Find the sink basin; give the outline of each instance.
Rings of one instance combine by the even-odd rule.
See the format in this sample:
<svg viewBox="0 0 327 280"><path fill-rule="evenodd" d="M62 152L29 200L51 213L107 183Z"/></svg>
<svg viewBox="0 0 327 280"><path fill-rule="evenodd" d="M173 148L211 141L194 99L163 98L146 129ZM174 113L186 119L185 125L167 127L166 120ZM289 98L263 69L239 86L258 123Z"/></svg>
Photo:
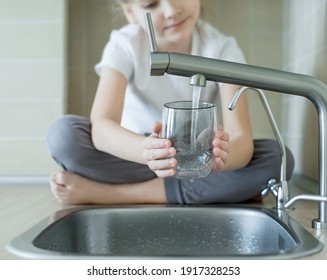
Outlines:
<svg viewBox="0 0 327 280"><path fill-rule="evenodd" d="M41 222L15 239L8 245L8 249L13 253L26 258L47 259L85 259L154 258L184 258L249 259L253 258L274 259L284 259L297 258L316 253L322 250L323 245L296 222L292 219L287 217L280 220L274 211L270 209L252 207L232 206L228 207L214 206L183 207L177 206L132 206L127 207L103 208L89 208L76 210L49 224L47 219Z"/></svg>

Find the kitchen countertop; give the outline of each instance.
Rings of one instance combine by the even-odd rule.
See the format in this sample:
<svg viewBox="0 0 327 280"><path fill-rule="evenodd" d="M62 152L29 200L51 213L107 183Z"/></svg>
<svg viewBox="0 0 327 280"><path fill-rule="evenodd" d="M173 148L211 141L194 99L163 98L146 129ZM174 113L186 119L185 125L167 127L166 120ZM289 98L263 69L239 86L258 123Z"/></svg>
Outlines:
<svg viewBox="0 0 327 280"><path fill-rule="evenodd" d="M49 187L44 185L33 185L0 185L0 260L11 260L20 259L19 257L12 254L6 250L6 246L10 241L30 228L42 220L50 216L56 211L64 209L69 207L60 205L55 199L52 194ZM317 202L299 201L290 212L290 216L294 219L323 243L325 247L320 253L303 258L309 260L327 260L327 230L315 230L311 228L311 223L312 219L317 217ZM274 199L270 194L259 206L270 208L274 206ZM292 196L303 193L303 189L294 184L296 183L290 183L290 189Z"/></svg>

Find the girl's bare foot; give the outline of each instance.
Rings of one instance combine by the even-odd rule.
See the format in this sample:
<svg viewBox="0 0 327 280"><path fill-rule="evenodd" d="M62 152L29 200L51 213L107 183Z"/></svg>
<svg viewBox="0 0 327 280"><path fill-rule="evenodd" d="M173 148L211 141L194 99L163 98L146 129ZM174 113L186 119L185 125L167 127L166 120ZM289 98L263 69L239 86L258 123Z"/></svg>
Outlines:
<svg viewBox="0 0 327 280"><path fill-rule="evenodd" d="M51 191L60 203L69 204L114 204L137 203L166 203L166 199L162 180L158 178L153 180L141 183L115 185L99 183L73 173L62 171L58 171L51 174L50 181Z"/></svg>
<svg viewBox="0 0 327 280"><path fill-rule="evenodd" d="M91 181L85 178L75 174L63 171L59 171L51 174L50 179L50 184L52 192L59 202L66 204L82 204L97 203L97 194L101 188L100 184Z"/></svg>

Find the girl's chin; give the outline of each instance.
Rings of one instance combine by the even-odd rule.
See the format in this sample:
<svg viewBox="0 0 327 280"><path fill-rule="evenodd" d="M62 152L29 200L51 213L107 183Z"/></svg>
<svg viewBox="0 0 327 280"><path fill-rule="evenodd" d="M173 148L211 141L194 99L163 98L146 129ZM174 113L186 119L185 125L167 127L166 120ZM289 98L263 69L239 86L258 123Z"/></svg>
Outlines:
<svg viewBox="0 0 327 280"><path fill-rule="evenodd" d="M179 33L180 34L173 34L169 36L167 36L165 42L167 42L167 44L181 44L179 43L191 40L191 35L187 34L183 34Z"/></svg>

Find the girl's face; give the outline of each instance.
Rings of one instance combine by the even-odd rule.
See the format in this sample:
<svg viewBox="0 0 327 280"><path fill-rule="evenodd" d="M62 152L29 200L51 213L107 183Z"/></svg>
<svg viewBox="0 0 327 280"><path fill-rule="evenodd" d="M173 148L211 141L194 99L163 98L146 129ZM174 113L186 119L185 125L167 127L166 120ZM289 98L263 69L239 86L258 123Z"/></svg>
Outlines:
<svg viewBox="0 0 327 280"><path fill-rule="evenodd" d="M200 15L201 5L200 0L129 0L123 7L127 20L132 23L138 23L146 30L144 16L146 12L150 12L156 36L157 44L160 51L171 51L179 45L187 46L187 50L183 47L185 51L189 51L191 40L191 36L195 25Z"/></svg>

